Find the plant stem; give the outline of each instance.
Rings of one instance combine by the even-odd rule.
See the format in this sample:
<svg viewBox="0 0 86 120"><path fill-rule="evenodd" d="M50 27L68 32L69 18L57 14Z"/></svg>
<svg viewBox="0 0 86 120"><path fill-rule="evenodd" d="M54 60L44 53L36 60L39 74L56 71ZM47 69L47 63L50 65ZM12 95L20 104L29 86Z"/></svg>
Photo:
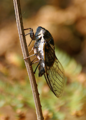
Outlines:
<svg viewBox="0 0 86 120"><path fill-rule="evenodd" d="M20 4L20 0L13 0L15 13L17 27L20 41L20 43L23 55L23 58L27 58L29 55L26 42L24 31L22 19L21 10ZM29 58L25 60L25 63L29 78L31 86L34 99L36 111L37 116L37 120L43 120L44 119L42 113L40 102L39 95L37 88L37 86L34 74L32 68L32 66L30 66L30 59Z"/></svg>

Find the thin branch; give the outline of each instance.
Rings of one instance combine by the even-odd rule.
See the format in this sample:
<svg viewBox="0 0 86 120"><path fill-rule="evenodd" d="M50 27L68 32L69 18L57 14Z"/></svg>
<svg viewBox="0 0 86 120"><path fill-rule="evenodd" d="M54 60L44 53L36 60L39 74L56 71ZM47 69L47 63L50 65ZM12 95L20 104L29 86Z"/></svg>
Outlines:
<svg viewBox="0 0 86 120"><path fill-rule="evenodd" d="M20 4L20 0L13 0L15 13L17 27L20 41L20 43L23 55L23 58L27 58L29 55L26 42L24 31L22 19L21 11ZM31 86L34 99L36 109L37 119L38 120L43 120L44 119L42 113L40 102L39 96L37 88L36 82L32 68L30 65L30 59L29 58L25 60L25 64L27 69L28 74Z"/></svg>

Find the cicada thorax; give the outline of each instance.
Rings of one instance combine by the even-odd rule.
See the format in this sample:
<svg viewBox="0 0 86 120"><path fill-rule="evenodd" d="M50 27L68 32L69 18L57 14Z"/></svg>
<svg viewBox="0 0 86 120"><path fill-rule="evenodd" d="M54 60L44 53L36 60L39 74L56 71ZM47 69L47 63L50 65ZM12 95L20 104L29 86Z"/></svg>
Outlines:
<svg viewBox="0 0 86 120"><path fill-rule="evenodd" d="M39 60L39 68L38 66L39 72L39 76L42 76L45 72L45 67L44 54L44 43L45 45L43 38L42 37L40 38L37 37L37 40L34 45L34 52Z"/></svg>
<svg viewBox="0 0 86 120"><path fill-rule="evenodd" d="M39 72L39 77L43 75L45 72L45 66L44 55L40 53L42 52L40 51L38 51L37 56L37 57L39 60L39 68L38 66Z"/></svg>

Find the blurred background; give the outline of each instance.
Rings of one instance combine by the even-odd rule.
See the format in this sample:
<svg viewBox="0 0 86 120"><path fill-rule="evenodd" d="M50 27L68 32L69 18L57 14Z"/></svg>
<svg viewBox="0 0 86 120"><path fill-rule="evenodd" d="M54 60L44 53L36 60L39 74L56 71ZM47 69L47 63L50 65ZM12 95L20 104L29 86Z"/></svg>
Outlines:
<svg viewBox="0 0 86 120"><path fill-rule="evenodd" d="M24 24L24 28L28 28L30 27L34 29L34 33L39 25L49 30L52 35L54 39L56 56L64 67L65 73L67 80L63 95L59 98L55 97L48 87L43 77L39 78L38 76L38 72L36 72L36 78L38 86L38 90L40 94L40 97L43 113L45 120L86 120L86 0L42 0L44 1L36 0L20 0L21 4L22 15ZM0 0L0 120L36 120L36 117L33 97L27 73L24 63L21 51L16 23L13 4L13 0ZM26 35L27 43L28 45L30 41L29 34L27 37ZM30 50L34 43L28 48ZM35 69L35 64L32 68Z"/></svg>

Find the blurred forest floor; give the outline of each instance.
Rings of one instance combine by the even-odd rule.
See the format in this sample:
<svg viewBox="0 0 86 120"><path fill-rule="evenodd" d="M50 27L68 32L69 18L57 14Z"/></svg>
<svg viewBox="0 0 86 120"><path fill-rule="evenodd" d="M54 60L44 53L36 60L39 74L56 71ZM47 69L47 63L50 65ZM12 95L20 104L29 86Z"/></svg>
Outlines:
<svg viewBox="0 0 86 120"><path fill-rule="evenodd" d="M37 81L43 108L43 112L45 119L46 120L52 119L55 120L86 120L86 64L86 0L64 0L54 0L42 1L38 0L26 1L21 0L22 16L23 16L24 28L28 28L29 27L33 28L33 29L35 33L37 26L42 26L48 30L49 30L52 35L53 36L56 47L56 54L59 59L64 67L65 72L67 79L67 84L64 93L61 98L58 99L51 93L44 80L41 80L44 78L38 78L38 75L36 74ZM28 78L24 63L22 56L16 24L14 12L13 5L12 1L8 0L7 1L3 0L4 1L0 1L0 55L0 94L1 92L0 99L0 120L32 120L36 119L36 116L34 108L34 103ZM30 41L30 39L29 34L27 37L26 35L27 43L28 45ZM27 49L30 50L34 43Z"/></svg>

